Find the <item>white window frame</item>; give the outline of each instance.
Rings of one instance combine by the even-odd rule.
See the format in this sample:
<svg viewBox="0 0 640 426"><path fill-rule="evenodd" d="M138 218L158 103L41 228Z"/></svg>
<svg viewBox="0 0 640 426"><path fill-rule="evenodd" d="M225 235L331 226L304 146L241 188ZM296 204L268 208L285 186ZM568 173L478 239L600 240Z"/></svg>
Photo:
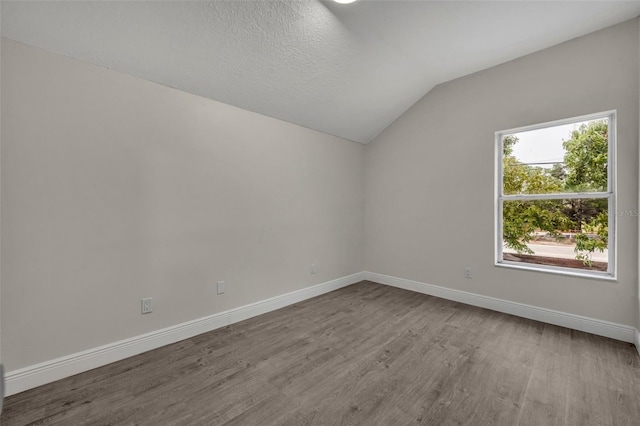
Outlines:
<svg viewBox="0 0 640 426"><path fill-rule="evenodd" d="M616 280L617 274L616 249L617 234L616 211L616 152L617 128L616 123L617 113L616 109L603 112L580 116L495 132L495 227L495 266L546 272L559 274L609 280ZM608 244L608 271L595 271L564 267L503 260L503 202L511 200L571 199L589 199L608 198L608 225L609 229ZM602 119L608 119L608 187L606 192L534 194L524 194L504 195L503 190L503 137L511 134L569 124Z"/></svg>

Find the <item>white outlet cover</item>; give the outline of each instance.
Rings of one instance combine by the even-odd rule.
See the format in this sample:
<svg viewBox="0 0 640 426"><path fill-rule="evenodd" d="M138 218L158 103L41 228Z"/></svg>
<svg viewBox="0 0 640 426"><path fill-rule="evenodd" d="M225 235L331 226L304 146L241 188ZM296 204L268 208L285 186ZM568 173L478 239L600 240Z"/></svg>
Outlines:
<svg viewBox="0 0 640 426"><path fill-rule="evenodd" d="M152 298L145 298L141 300L141 313L143 314L147 314L152 312L152 307L153 309L152 302Z"/></svg>
<svg viewBox="0 0 640 426"><path fill-rule="evenodd" d="M225 281L218 281L217 284L217 294L224 294L225 292Z"/></svg>

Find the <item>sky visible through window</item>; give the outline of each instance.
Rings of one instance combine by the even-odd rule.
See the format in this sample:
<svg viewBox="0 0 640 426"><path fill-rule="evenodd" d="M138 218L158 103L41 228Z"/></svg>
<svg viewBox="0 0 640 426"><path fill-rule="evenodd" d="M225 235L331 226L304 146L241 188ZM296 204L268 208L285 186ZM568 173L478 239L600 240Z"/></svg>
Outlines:
<svg viewBox="0 0 640 426"><path fill-rule="evenodd" d="M554 163L562 163L564 158L565 151L562 145L563 140L570 139L570 135L572 131L577 129L587 121L528 131L513 134L520 140L513 148L513 155L522 163L545 168L552 168Z"/></svg>

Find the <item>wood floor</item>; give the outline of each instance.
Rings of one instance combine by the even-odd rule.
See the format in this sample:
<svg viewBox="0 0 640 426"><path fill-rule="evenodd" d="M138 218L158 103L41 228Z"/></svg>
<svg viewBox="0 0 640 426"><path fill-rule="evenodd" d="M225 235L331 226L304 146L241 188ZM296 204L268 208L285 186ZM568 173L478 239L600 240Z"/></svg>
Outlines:
<svg viewBox="0 0 640 426"><path fill-rule="evenodd" d="M369 282L363 282L304 302L7 398L1 420L2 426L23 425L353 425L636 425L640 425L640 359L633 345Z"/></svg>

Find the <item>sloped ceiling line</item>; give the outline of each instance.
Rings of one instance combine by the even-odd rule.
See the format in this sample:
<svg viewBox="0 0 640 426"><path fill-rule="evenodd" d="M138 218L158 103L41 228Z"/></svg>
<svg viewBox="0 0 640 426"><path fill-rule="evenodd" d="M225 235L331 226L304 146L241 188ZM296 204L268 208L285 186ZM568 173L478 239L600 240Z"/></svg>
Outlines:
<svg viewBox="0 0 640 426"><path fill-rule="evenodd" d="M313 0L287 1L130 1L124 2L102 1L2 1L2 35L8 38L286 121L366 144L437 84L499 64L640 15L640 1L535 2L527 1L492 2L478 1L456 2L434 1L361 1L348 5Z"/></svg>

